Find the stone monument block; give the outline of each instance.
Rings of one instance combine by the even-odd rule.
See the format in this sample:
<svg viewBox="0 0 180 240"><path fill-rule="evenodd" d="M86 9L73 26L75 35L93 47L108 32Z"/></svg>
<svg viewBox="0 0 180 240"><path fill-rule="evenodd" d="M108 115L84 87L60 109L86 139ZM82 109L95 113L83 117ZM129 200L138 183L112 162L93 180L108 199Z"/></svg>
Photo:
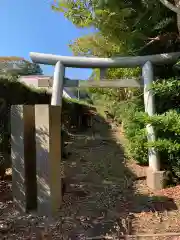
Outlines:
<svg viewBox="0 0 180 240"><path fill-rule="evenodd" d="M26 212L31 210L35 210L37 206L37 198L36 175L36 162L35 139L35 111L34 106L30 105L13 105L11 108L11 148L12 170L12 183L13 199L19 210Z"/></svg>
<svg viewBox="0 0 180 240"><path fill-rule="evenodd" d="M37 180L37 204L38 214L41 215L52 216L56 214L60 207L62 203L62 190L61 181L62 177L61 170L61 106L41 105L35 105L35 114L36 148L36 158Z"/></svg>

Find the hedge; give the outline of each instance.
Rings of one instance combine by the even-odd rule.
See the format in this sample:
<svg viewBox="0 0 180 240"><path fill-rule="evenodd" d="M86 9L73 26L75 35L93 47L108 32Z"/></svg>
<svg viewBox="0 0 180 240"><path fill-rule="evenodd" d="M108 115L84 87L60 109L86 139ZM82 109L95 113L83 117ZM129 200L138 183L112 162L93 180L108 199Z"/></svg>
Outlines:
<svg viewBox="0 0 180 240"><path fill-rule="evenodd" d="M20 83L16 77L4 75L3 77L1 74L0 79L0 119L0 176L4 175L5 168L11 167L10 150L11 152L10 145L10 111L11 105L16 104L50 104L51 94L44 90L39 89L31 88L22 83ZM77 126L77 116L81 114L79 111L84 111L88 107L81 103L80 104L76 102L64 99L63 98L62 115L62 121L65 125L70 119L72 124ZM3 108L2 106L3 103Z"/></svg>
<svg viewBox="0 0 180 240"><path fill-rule="evenodd" d="M138 90L134 95L134 97L128 100L118 102L113 99L109 101L108 110L114 115L114 119L120 123L123 122L123 126L126 139L128 140L125 149L127 154L129 158L133 158L140 164L146 165L148 162L148 147L152 146L156 148L159 153L161 164L161 168L167 170L171 172L171 182L176 183L180 183L180 81L176 79L170 79L166 80L158 80L151 86L154 92L155 98L156 112L157 114L150 118L144 111L143 92ZM157 139L155 143L147 144L146 130L145 125L151 123L155 127ZM105 98L106 96L98 94L98 98ZM93 97L97 100L97 95Z"/></svg>

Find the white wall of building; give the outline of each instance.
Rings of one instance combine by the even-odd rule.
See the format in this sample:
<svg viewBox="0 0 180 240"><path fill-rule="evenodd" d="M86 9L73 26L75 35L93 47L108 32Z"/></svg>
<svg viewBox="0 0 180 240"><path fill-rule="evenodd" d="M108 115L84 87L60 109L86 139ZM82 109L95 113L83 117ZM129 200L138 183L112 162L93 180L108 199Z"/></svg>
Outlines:
<svg viewBox="0 0 180 240"><path fill-rule="evenodd" d="M33 75L29 76L21 76L19 79L19 81L26 84L26 85L38 88L47 89L51 91L52 79L50 76L40 76ZM77 99L77 97L70 91L67 90L69 89L64 89L63 92L63 97L71 99Z"/></svg>

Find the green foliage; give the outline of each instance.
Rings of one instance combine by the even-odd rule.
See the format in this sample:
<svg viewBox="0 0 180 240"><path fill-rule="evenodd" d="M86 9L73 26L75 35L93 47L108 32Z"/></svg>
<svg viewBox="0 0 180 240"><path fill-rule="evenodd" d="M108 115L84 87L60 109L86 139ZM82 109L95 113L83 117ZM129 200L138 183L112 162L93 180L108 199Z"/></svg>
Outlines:
<svg viewBox="0 0 180 240"><path fill-rule="evenodd" d="M20 75L42 75L43 73L43 72L39 64L33 63L30 62L23 59L18 59L14 61L13 58L9 57L11 58L2 58L1 61L2 65L0 70L0 74L1 76L5 75L9 77L17 77Z"/></svg>
<svg viewBox="0 0 180 240"><path fill-rule="evenodd" d="M176 24L176 14L169 10L158 1L147 1L137 0L136 2L132 0L127 1L117 0L90 0L58 0L52 7L53 10L61 13L77 27L84 28L90 27L94 29L94 33L86 35L74 40L70 43L70 47L75 55L87 56L110 57L130 55L137 55L152 54L177 51L180 47L178 34L178 30ZM165 76L171 77L174 74L171 66L165 70L163 67L159 67L157 76L161 78ZM112 78L117 78L121 75L119 70L112 69L110 74Z"/></svg>
<svg viewBox="0 0 180 240"><path fill-rule="evenodd" d="M177 27L176 14L165 7L158 1L139 0L135 1L131 0L126 1L118 0L62 0L57 2L53 7L55 11L60 12L74 24L80 28L94 28L94 33L79 38L71 42L70 47L74 54L84 56L113 57L129 55L141 55L154 54L179 51L180 47L179 35ZM162 164L162 168L170 168L176 178L180 180L180 147L179 126L180 99L179 90L180 84L178 80L169 78L176 75L175 73L179 75L179 68L177 63L175 69L171 66L155 66L154 69L155 76L160 79L164 78L167 80L158 80L152 87L155 94L155 102L158 115L149 118L144 112L143 97L143 93L141 89L132 89L128 88L120 89L113 89L93 88L89 90L94 101L103 103L104 107L113 115L115 120L123 124L126 137L128 141L127 151L129 156L135 159L142 164L146 164L148 159L147 155L149 144L147 141L145 125L150 122L156 128L157 136L157 141L153 145L159 152ZM141 73L139 68L135 69L108 69L106 78L111 79L117 79L125 77L139 77ZM98 81L99 79L99 70L95 69L91 77Z"/></svg>
<svg viewBox="0 0 180 240"><path fill-rule="evenodd" d="M156 82L152 87L153 90L155 94L156 104L156 108L158 113L163 113L169 110L170 109L174 109L177 111L179 107L180 99L180 95L179 91L180 87L180 81L177 80L172 78L173 79L165 80L166 79L156 81ZM163 98L163 102L162 100Z"/></svg>
<svg viewBox="0 0 180 240"><path fill-rule="evenodd" d="M173 180L175 183L180 181L180 107L179 109L180 101L180 85L179 80L175 79L169 79L167 80L158 80L153 84L152 89L155 95L155 100L157 114L151 117L148 116L144 111L143 95L141 91L132 98L125 101L118 102L113 100L115 99L109 97L108 102L108 106L106 103L106 108L113 114L115 119L119 122L123 122L123 126L125 135L128 141L127 140L126 150L128 157L135 159L139 164L148 164L148 147L154 147L159 153L161 164L161 169L166 169L171 171L173 178ZM153 143L148 143L147 141L146 124L150 124L155 127L156 135L156 141Z"/></svg>
<svg viewBox="0 0 180 240"><path fill-rule="evenodd" d="M103 0L94 0L90 1L86 0L59 0L52 6L53 10L60 12L74 24L78 27L83 28L92 27L97 31L89 37L85 36L79 39L75 44L79 46L84 44L86 38L87 40L86 48L90 48L92 45L90 38L93 40L93 35L95 36L96 40L99 38L101 43L103 39L103 41L113 45L118 49L121 48L118 54L121 55L125 52L127 54L137 54L143 50L143 55L147 47L157 45L160 43L161 47L167 48L167 39L160 37L170 33L178 33L176 22L176 14L169 10L158 1L145 1L139 0L135 2L131 0L130 1L114 0L109 1ZM159 46L152 51L155 53L159 51ZM177 45L176 40L170 44ZM158 35L158 40L154 40ZM96 34L98 30L100 34ZM107 49L105 45L104 50ZM84 54L87 54L86 50Z"/></svg>
<svg viewBox="0 0 180 240"><path fill-rule="evenodd" d="M43 72L39 64L27 62L28 61L24 62L22 62L24 63L20 65L18 69L14 69L13 71L13 69L9 70L6 71L6 75L9 75L9 77L13 76L14 77L21 75L25 75L23 76L30 75L42 75L43 73Z"/></svg>
<svg viewBox="0 0 180 240"><path fill-rule="evenodd" d="M124 100L130 99L132 96L136 95L139 91L139 89L127 88L114 89L106 88L92 88L88 90L88 91L93 94L94 98L95 96L95 94L98 98L102 98L106 101L113 100L111 101L118 102ZM112 79L114 82L116 78L117 79L126 78L137 77L137 81L140 76L140 68L134 68L130 69L126 68L119 68L115 69L111 68L113 69L108 69L106 76L107 79ZM98 81L100 78L100 72L101 71L98 70L94 71L91 77L91 79Z"/></svg>
<svg viewBox="0 0 180 240"><path fill-rule="evenodd" d="M28 104L32 105L37 104L50 104L51 98L50 94L44 90L40 90L35 88L31 88L20 82L18 80L17 76L1 75L0 78L0 135L0 176L4 175L4 169L11 166L10 151L10 113L11 105L22 104ZM79 104L75 102L69 100L63 99L62 118L62 122L66 124L66 114L71 118L76 116L80 113L76 110L80 107L78 106L83 106L84 108L88 108L82 103Z"/></svg>
<svg viewBox="0 0 180 240"><path fill-rule="evenodd" d="M21 83L17 81L17 76L4 75L3 77L1 74L0 79L0 94L1 98L0 113L0 175L4 176L3 175L6 168L11 166L10 151L10 111L11 105L16 104L31 104L40 103L38 104L47 103L47 105L50 101L50 96L48 93L40 91L40 92L34 89L32 89Z"/></svg>
<svg viewBox="0 0 180 240"><path fill-rule="evenodd" d="M130 55L154 54L164 52L175 51L179 48L177 34L178 33L176 25L176 14L166 8L158 1L143 1L139 0L135 3L134 1L110 0L103 0L99 1L95 0L90 1L86 0L62 0L57 2L52 7L56 12L60 12L74 24L78 27L83 28L92 27L96 30L93 33L86 35L72 41L69 46L75 55L86 56L108 57L112 57ZM106 94L108 98L113 96L118 101L128 99L134 95L134 89L109 90L105 89L92 89L93 92L99 94ZM114 79L123 77L140 76L140 69L109 69L108 71L107 78ZM161 66L155 71L155 75L159 77L170 76L174 73L170 65L168 69ZM92 78L98 79L99 75L98 71L94 69Z"/></svg>
<svg viewBox="0 0 180 240"><path fill-rule="evenodd" d="M42 75L43 73L43 72L39 64L34 63L26 62L22 68L20 69L19 74L20 75Z"/></svg>
<svg viewBox="0 0 180 240"><path fill-rule="evenodd" d="M3 75L5 76L0 76L0 94L1 98L5 99L5 101L9 104L31 104L40 103L38 104L45 103L49 103L50 99L50 95L45 91L40 90L33 88L31 88L24 84L19 82L17 76L13 76Z"/></svg>
<svg viewBox="0 0 180 240"><path fill-rule="evenodd" d="M74 54L74 55L87 56L107 57L110 57L119 54L120 51L122 55L124 53L126 53L126 50L121 42L118 43L118 45L108 40L108 37L104 37L100 32L96 32L96 33L86 35L75 40L71 41L70 45L69 45Z"/></svg>

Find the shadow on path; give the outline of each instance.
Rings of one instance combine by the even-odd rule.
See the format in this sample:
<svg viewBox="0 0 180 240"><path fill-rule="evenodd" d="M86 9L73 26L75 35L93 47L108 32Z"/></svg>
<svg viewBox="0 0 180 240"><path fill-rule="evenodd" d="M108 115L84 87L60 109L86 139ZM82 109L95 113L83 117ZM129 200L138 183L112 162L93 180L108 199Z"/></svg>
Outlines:
<svg viewBox="0 0 180 240"><path fill-rule="evenodd" d="M65 162L67 191L64 197L64 204L61 210L61 214L64 220L62 224L62 228L71 239L82 239L83 236L88 237L93 237L102 235L119 236L123 234L132 234L136 232L134 224L135 214L143 212L160 212L173 210L177 210L177 207L173 200L166 197L151 197L148 195L141 195L135 187L137 180L145 184L145 176L138 177L127 167L121 143L115 136L117 128L112 129L112 125L99 116L93 117L93 126L85 133L78 133L71 136L71 141L68 147L72 154L70 158Z"/></svg>

